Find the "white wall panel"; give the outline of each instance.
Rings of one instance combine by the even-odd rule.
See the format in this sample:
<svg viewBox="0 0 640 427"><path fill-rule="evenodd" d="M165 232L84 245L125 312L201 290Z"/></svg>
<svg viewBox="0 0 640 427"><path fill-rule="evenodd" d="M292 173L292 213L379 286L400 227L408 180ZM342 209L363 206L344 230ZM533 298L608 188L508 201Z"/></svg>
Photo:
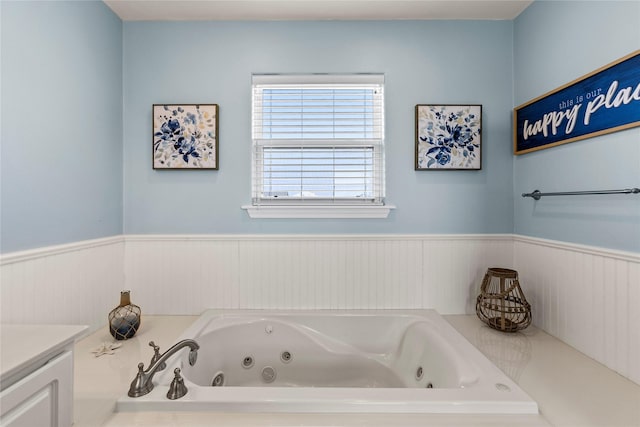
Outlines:
<svg viewBox="0 0 640 427"><path fill-rule="evenodd" d="M239 278L240 308L291 308L310 309L371 308L406 308L419 306L422 292L422 274L421 241L411 238L375 238L316 237L310 236L304 239L299 238L270 240L264 238L240 241L239 262L241 266Z"/></svg>
<svg viewBox="0 0 640 427"><path fill-rule="evenodd" d="M132 293L132 297L146 314L198 314L207 308L238 308L237 278L238 272L238 242L230 239L205 238L194 236L127 236L124 261L125 283Z"/></svg>
<svg viewBox="0 0 640 427"><path fill-rule="evenodd" d="M640 299L640 254L608 250L520 236L514 236L514 265L519 272L521 284L526 297L532 305L534 324L580 351L635 382L640 383Z"/></svg>
<svg viewBox="0 0 640 427"><path fill-rule="evenodd" d="M7 254L0 257L0 295L1 323L86 324L93 330L106 324L108 312L119 303L119 293L123 288L123 259L124 239L120 236Z"/></svg>
<svg viewBox="0 0 640 427"><path fill-rule="evenodd" d="M512 263L512 237L508 235L457 235L447 236L413 235L227 235L172 236L126 236L125 263L126 284L145 306L147 314L197 314L207 308L293 309L318 309L435 308L444 313L474 313L476 295L483 275L490 266L510 267Z"/></svg>

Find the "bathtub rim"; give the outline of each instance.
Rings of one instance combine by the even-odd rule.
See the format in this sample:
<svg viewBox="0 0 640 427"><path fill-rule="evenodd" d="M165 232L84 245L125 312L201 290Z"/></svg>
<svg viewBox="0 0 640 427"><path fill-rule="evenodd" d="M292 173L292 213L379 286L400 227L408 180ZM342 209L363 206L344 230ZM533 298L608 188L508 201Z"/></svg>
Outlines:
<svg viewBox="0 0 640 427"><path fill-rule="evenodd" d="M189 381L185 382L189 388L189 393L181 399L169 402L165 396L167 384L154 382L156 386L148 395L133 399L125 395L117 401L116 411L123 412L152 411L198 411L321 413L442 413L460 414L464 413L479 414L539 414L539 408L535 401L438 313L435 309L288 309L281 310L266 309L206 309L195 322L185 329L178 339L197 337L209 324L211 319L222 316L232 317L270 317L318 315L374 316L401 316L417 320L427 318L448 333L454 344L471 353L478 369L500 377L499 384L507 385L510 390L508 395L497 389L486 388L478 390L464 389L471 398L459 399L456 395L461 389L370 388L340 387L238 387L230 386L217 388L200 386ZM394 395L392 400L388 398L390 393ZM166 377L168 369L161 374ZM268 390L268 399L263 395ZM216 400L212 401L212 390ZM327 392L333 397L327 398ZM423 400L426 395L430 400Z"/></svg>

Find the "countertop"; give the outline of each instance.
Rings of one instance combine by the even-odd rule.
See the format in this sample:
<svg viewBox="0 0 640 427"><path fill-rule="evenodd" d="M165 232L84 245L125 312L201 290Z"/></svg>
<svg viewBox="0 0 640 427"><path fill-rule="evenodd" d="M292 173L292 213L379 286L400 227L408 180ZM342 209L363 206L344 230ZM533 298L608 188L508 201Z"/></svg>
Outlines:
<svg viewBox="0 0 640 427"><path fill-rule="evenodd" d="M141 361L147 365L153 353L147 342L153 341L164 350L174 344L183 330L196 320L197 316L145 316L138 334L131 339L117 342L123 344L114 354L95 357L91 351L104 342L114 342L106 327L75 343L75 427L109 426L276 426L407 426L428 425L457 426L573 426L588 427L603 426L640 426L640 386L614 372L546 333L532 326L519 333L507 334L492 330L472 315L451 315L444 318L539 403L540 415L460 415L438 414L292 414L184 412L157 412L115 413L115 401L126 393Z"/></svg>
<svg viewBox="0 0 640 427"><path fill-rule="evenodd" d="M11 385L14 378L22 377L32 371L43 365L53 356L61 352L63 348L72 344L74 340L80 336L87 330L87 326L75 325L24 325L2 324L0 328L1 345L0 350L0 379L3 389Z"/></svg>

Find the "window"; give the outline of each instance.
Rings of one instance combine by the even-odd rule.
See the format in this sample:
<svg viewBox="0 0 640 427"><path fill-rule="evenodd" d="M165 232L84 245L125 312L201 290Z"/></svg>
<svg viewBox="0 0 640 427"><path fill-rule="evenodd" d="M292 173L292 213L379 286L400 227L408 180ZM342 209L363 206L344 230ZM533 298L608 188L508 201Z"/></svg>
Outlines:
<svg viewBox="0 0 640 427"><path fill-rule="evenodd" d="M252 156L252 205L257 208L273 206L351 206L384 206L384 79L382 75L359 74L351 75L253 75L252 126L253 151Z"/></svg>

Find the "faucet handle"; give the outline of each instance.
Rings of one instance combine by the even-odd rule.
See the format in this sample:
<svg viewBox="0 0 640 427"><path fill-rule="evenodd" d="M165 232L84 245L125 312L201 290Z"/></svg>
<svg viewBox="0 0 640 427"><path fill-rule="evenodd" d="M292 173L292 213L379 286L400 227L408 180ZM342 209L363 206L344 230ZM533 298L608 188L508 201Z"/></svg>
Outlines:
<svg viewBox="0 0 640 427"><path fill-rule="evenodd" d="M182 377L180 373L181 372L180 368L175 368L174 373L174 378L171 384L167 393L167 398L171 400L175 400L181 398L186 394L188 390L184 383L184 379Z"/></svg>
<svg viewBox="0 0 640 427"><path fill-rule="evenodd" d="M161 357L160 352L160 347L156 345L153 341L150 341L149 344L154 350L154 354L149 364L150 367L154 365L160 358ZM166 368L166 363L164 362L158 367L157 371L160 371Z"/></svg>
<svg viewBox="0 0 640 427"><path fill-rule="evenodd" d="M151 381L147 381L146 377L146 373L144 371L144 365L141 361L138 365L138 371L133 381L131 382L130 387L128 394L129 397L139 397L148 393L153 389L153 384Z"/></svg>

